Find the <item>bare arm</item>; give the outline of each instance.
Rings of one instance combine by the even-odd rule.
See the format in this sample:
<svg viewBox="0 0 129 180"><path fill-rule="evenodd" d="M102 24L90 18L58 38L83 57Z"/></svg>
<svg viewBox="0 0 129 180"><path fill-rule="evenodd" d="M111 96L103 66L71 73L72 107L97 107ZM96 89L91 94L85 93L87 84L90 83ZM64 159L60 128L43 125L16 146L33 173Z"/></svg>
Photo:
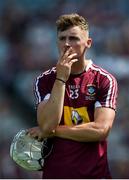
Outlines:
<svg viewBox="0 0 129 180"><path fill-rule="evenodd" d="M73 140L82 142L86 142L99 141L104 139L108 136L109 132L112 127L113 122L115 117L115 112L113 109L107 108L96 108L94 116L95 120L94 122L85 123L83 124L70 127L66 126L58 126L55 133L55 136L59 137Z"/></svg>
<svg viewBox="0 0 129 180"><path fill-rule="evenodd" d="M45 136L49 136L49 134L51 134L53 130L55 130L59 123L60 123L63 110L64 99L65 91L65 83L62 83L67 81L71 72L71 67L73 63L77 61L78 60L73 58L76 56L76 53L71 54L71 48L67 49L61 57L57 64L56 68L57 72L57 79L55 81L49 100L44 102L44 101L39 104L37 111L37 120L41 130L43 131L44 135ZM59 79L64 80L62 81L59 80Z"/></svg>
<svg viewBox="0 0 129 180"><path fill-rule="evenodd" d="M65 88L65 84L59 81L55 81L51 94L51 95L48 101L43 101L38 105L37 114L37 119L40 127L44 134L48 134L56 128L56 127L60 122L62 114L64 100Z"/></svg>

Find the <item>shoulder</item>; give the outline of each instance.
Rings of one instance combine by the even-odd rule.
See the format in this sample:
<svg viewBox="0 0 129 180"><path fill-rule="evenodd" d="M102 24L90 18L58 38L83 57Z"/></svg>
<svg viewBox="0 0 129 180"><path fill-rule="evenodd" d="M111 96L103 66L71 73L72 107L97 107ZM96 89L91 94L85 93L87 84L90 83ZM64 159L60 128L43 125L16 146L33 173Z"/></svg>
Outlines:
<svg viewBox="0 0 129 180"><path fill-rule="evenodd" d="M96 72L96 76L97 74L98 76L101 80L106 79L108 79L110 81L111 80L116 81L116 78L113 76L115 75L113 75L109 72L103 68L93 63L92 63L90 67L92 69L90 70Z"/></svg>
<svg viewBox="0 0 129 180"><path fill-rule="evenodd" d="M109 72L103 68L101 68L101 67L94 64L91 65L91 70L95 72L93 73L96 74L96 79L98 84L98 88L104 92L108 92L109 94L113 92L114 93L116 94L118 91L118 84L116 78Z"/></svg>
<svg viewBox="0 0 129 180"><path fill-rule="evenodd" d="M39 88L43 89L41 88L49 85L50 86L55 81L56 73L56 67L51 67L53 68L49 69L48 70L43 72L35 78L34 83L34 87L36 87L36 89Z"/></svg>
<svg viewBox="0 0 129 180"><path fill-rule="evenodd" d="M36 77L36 81L44 80L47 79L45 80L50 79L52 78L52 80L55 76L56 72L56 67L53 67L43 72L39 75Z"/></svg>

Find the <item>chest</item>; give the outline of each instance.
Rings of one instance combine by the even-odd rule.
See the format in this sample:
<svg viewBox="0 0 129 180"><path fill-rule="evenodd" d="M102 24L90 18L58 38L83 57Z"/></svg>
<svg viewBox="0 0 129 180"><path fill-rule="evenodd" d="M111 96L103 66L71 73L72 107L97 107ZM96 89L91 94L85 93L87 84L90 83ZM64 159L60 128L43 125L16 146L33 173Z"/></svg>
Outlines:
<svg viewBox="0 0 129 180"><path fill-rule="evenodd" d="M66 86L65 99L64 104L68 106L68 105L74 107L76 107L87 106L87 107L94 104L97 98L97 90L98 92L97 82L93 79L73 79L71 82L70 80Z"/></svg>

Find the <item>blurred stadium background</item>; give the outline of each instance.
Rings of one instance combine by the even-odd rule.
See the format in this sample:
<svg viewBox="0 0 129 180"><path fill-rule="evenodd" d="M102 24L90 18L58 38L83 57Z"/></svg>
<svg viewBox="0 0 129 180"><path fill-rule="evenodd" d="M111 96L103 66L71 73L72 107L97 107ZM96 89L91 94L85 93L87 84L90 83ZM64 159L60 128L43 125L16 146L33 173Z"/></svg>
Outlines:
<svg viewBox="0 0 129 180"><path fill-rule="evenodd" d="M42 71L43 71L56 64L57 58L55 22L59 15L66 13L77 12L84 16L88 19L90 26L91 36L93 39L93 45L89 52L88 56L97 64L105 68L115 75L118 81L119 87L118 109L116 119L113 128L109 137L109 153L108 153L111 171L114 178L129 178L129 97L129 9L129 1L125 0L55 0L0 0L0 138L0 178L37 178L37 179L41 177L40 172L27 172L17 166L9 157L9 149L12 138L19 130L36 125L36 114L34 106L33 83L36 76Z"/></svg>

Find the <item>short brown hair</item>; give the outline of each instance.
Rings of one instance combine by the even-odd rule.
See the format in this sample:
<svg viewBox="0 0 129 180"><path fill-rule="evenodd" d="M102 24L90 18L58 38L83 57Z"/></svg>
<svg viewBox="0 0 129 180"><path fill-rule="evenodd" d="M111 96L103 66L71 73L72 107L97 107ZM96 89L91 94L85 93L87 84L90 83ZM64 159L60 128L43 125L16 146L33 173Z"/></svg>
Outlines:
<svg viewBox="0 0 129 180"><path fill-rule="evenodd" d="M89 30L89 26L87 20L83 17L77 14L77 13L73 13L71 14L67 14L61 15L57 21L56 20L57 32L62 31L69 29L69 28L74 26L78 26L82 29L87 30Z"/></svg>

